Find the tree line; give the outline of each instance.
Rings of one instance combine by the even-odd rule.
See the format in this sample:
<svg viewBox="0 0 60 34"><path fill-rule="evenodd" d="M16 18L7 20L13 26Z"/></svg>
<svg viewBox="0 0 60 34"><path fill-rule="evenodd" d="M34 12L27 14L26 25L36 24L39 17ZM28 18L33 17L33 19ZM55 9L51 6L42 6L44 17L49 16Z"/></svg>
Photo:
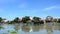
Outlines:
<svg viewBox="0 0 60 34"><path fill-rule="evenodd" d="M23 16L21 20L19 17L17 17L14 19L10 21L11 20L9 20L5 22L5 20L8 20L6 19L2 19L4 18L0 17L0 23L7 23L11 24L16 23L29 23L40 24L44 24L44 20L46 23L56 22L59 23L60 22L60 18L56 19L58 18L53 18L52 16L48 16L44 19L40 18L41 17L36 17L36 16L31 19L30 16L24 16L24 18Z"/></svg>

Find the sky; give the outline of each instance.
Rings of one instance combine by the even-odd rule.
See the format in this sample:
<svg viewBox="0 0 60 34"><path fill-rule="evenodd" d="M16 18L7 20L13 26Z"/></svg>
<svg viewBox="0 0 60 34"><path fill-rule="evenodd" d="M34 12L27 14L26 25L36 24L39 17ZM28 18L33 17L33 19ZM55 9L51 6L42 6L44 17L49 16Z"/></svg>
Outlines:
<svg viewBox="0 0 60 34"><path fill-rule="evenodd" d="M10 20L16 18L17 17L21 18L25 16L29 16L32 17L36 16L41 18L45 18L46 16L59 17L60 17L60 0L0 0L0 17L5 18Z"/></svg>

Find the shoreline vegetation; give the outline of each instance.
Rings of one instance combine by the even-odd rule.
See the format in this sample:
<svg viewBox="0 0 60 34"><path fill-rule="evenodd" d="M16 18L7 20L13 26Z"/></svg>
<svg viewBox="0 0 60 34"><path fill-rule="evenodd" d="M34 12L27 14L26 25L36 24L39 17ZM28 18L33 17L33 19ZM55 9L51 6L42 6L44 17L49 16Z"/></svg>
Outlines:
<svg viewBox="0 0 60 34"><path fill-rule="evenodd" d="M39 24L52 23L60 23L60 18L54 18L50 16L48 16L44 19L40 18L41 17L36 17L30 18L30 16L24 16L24 18L23 16L21 20L19 17L14 18L16 19L11 20L3 19L4 18L0 17L0 24L6 24L4 23L9 24L13 24L17 23L20 24L18 23L29 24Z"/></svg>

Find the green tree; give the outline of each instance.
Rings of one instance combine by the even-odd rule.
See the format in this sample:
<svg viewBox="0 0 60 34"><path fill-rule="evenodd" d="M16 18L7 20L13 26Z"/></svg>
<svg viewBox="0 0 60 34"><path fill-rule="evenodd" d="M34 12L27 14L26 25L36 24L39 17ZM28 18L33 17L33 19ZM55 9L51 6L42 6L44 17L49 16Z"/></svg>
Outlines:
<svg viewBox="0 0 60 34"><path fill-rule="evenodd" d="M57 19L52 20L55 22L58 22Z"/></svg>
<svg viewBox="0 0 60 34"><path fill-rule="evenodd" d="M58 19L58 23L60 23L60 19Z"/></svg>
<svg viewBox="0 0 60 34"><path fill-rule="evenodd" d="M0 22L2 22L2 18L0 16Z"/></svg>
<svg viewBox="0 0 60 34"><path fill-rule="evenodd" d="M19 17L16 17L13 21L13 22L18 23L19 23Z"/></svg>
<svg viewBox="0 0 60 34"><path fill-rule="evenodd" d="M23 23L27 23L28 20L30 20L30 17L28 16L26 16L22 18Z"/></svg>
<svg viewBox="0 0 60 34"><path fill-rule="evenodd" d="M0 19L0 23L1 23L5 22L2 20L4 20L1 16Z"/></svg>
<svg viewBox="0 0 60 34"><path fill-rule="evenodd" d="M33 20L34 24L37 24L41 18L37 17L33 17Z"/></svg>
<svg viewBox="0 0 60 34"><path fill-rule="evenodd" d="M45 20L47 22L52 22L53 21L53 17L49 16L47 16Z"/></svg>

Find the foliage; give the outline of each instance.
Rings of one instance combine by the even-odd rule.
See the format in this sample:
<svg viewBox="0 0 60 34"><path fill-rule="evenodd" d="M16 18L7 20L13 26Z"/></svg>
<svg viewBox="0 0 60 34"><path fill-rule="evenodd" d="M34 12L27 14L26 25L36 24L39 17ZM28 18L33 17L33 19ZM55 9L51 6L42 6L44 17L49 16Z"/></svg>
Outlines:
<svg viewBox="0 0 60 34"><path fill-rule="evenodd" d="M35 24L40 23L42 23L43 25L44 21L39 19L42 19L38 17L33 17L33 20L30 19L30 16L24 16L26 17L22 17L21 21L19 18L20 17L17 17L11 21L9 20L6 22L7 21L3 21L7 19L2 19L4 18L0 17L0 23L8 23L8 24L19 23L23 22L24 23L31 23L29 22L33 23L37 23ZM60 19L56 20L58 19L54 19L53 21L53 17L49 16L47 16L45 20L47 22L60 22Z"/></svg>
<svg viewBox="0 0 60 34"><path fill-rule="evenodd" d="M60 19L58 19L58 23L60 23Z"/></svg>
<svg viewBox="0 0 60 34"><path fill-rule="evenodd" d="M54 19L53 22L58 22L57 19Z"/></svg>
<svg viewBox="0 0 60 34"><path fill-rule="evenodd" d="M0 22L1 24L3 20L1 16L0 18Z"/></svg>
<svg viewBox="0 0 60 34"><path fill-rule="evenodd" d="M42 19L38 17L33 17L33 21L35 24L39 22L39 19Z"/></svg>
<svg viewBox="0 0 60 34"><path fill-rule="evenodd" d="M47 22L52 22L53 21L53 17L49 16L47 16L45 20Z"/></svg>
<svg viewBox="0 0 60 34"><path fill-rule="evenodd" d="M29 19L30 21L30 17L28 16L26 16L22 18L23 23L26 23Z"/></svg>
<svg viewBox="0 0 60 34"><path fill-rule="evenodd" d="M19 23L19 20L18 22L19 18L20 17L16 17L13 21L16 23Z"/></svg>

